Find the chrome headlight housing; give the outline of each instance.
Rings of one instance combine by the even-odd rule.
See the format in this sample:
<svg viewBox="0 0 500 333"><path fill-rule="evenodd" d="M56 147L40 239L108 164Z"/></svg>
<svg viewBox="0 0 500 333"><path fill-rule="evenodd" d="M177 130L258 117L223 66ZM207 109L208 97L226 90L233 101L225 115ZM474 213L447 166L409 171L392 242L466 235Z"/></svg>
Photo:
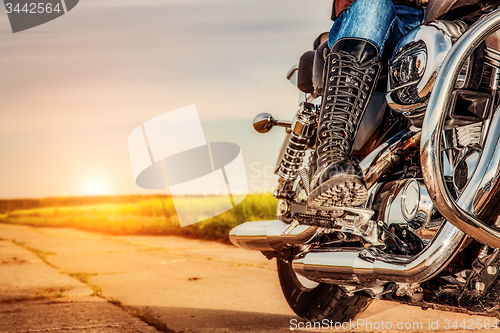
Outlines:
<svg viewBox="0 0 500 333"><path fill-rule="evenodd" d="M408 117L419 117L424 113L439 69L444 59L452 46L452 36L440 22L431 22L431 23L417 27L400 40L396 47L390 62L388 70L388 91L386 97L388 104L394 111L399 112Z"/></svg>
<svg viewBox="0 0 500 333"><path fill-rule="evenodd" d="M421 40L417 42L411 42L403 47L390 65L390 78L392 86L396 88L417 83L419 82L423 75L427 64L427 51L425 45Z"/></svg>

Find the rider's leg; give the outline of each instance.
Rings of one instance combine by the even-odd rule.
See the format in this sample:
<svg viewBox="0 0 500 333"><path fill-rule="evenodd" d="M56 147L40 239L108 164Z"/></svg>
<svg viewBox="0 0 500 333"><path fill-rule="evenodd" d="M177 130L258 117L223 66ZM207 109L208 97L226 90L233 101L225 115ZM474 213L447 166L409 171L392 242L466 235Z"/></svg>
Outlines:
<svg viewBox="0 0 500 333"><path fill-rule="evenodd" d="M391 51L395 45L407 32L421 23L423 18L424 13L423 9L402 5L395 5L389 0L357 0L345 11L344 11L334 23L329 35L329 46L330 48L339 40L343 38L357 38L369 41L375 45L380 54L384 53L385 48Z"/></svg>
<svg viewBox="0 0 500 333"><path fill-rule="evenodd" d="M401 38L408 29L418 24L423 16L423 10L404 6L394 6L391 0L356 0L335 22L330 33L329 42L331 49L326 61L324 90L316 144L317 166L312 182L312 189L307 202L313 207L328 206L360 205L366 200L367 192L359 166L351 159L352 145L365 110L378 79L382 67L381 56L386 46L392 44L392 40ZM404 14L404 19L397 18L400 13Z"/></svg>

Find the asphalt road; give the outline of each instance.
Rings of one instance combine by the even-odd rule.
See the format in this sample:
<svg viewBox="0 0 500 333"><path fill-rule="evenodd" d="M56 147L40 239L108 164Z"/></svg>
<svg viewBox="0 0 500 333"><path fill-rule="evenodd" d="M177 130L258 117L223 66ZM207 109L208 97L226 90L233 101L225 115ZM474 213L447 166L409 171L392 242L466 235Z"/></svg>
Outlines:
<svg viewBox="0 0 500 333"><path fill-rule="evenodd" d="M290 332L290 328L306 327L304 322L291 311L281 293L274 261L269 261L259 253L239 249L233 246L212 242L165 236L105 236L100 234L69 229L38 228L0 224L0 238L6 241L12 241L42 256L47 262L65 275L70 274L88 277L88 281L94 289L101 289L101 295L151 323L159 330L165 332ZM384 301L375 301L360 318L359 326L322 330L332 332L394 332L398 331L412 332L442 331L471 332L467 329L459 329L463 322L469 327L494 321L490 318L422 309ZM0 295L2 291L1 286L13 279L13 274L0 273ZM33 276L43 275L44 268L38 265L31 268ZM24 278L17 275L17 284ZM457 329L453 329L453 323L457 323ZM397 326L407 328L399 331Z"/></svg>

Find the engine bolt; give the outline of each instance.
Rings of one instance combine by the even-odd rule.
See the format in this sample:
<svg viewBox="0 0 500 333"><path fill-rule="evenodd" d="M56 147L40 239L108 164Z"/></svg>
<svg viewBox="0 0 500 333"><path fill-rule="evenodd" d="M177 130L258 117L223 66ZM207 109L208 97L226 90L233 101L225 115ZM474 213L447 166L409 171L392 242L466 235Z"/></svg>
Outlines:
<svg viewBox="0 0 500 333"><path fill-rule="evenodd" d="M280 199L278 203L278 214L280 215L284 215L288 213L289 211L289 203L284 200ZM300 197L300 192L299 195Z"/></svg>
<svg viewBox="0 0 500 333"><path fill-rule="evenodd" d="M475 289L476 287L476 290L480 291L484 291L485 288L485 284L481 282L476 282Z"/></svg>
<svg viewBox="0 0 500 333"><path fill-rule="evenodd" d="M497 273L497 270L495 266L488 266L487 269L488 274L493 275Z"/></svg>

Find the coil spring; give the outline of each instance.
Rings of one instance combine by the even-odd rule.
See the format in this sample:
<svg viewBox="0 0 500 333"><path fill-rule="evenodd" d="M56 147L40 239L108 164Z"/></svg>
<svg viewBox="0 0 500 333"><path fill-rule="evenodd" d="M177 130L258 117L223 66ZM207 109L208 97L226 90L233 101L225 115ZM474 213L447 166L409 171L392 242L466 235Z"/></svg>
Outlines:
<svg viewBox="0 0 500 333"><path fill-rule="evenodd" d="M292 131L290 140L284 156L278 171L278 175L284 179L289 181L297 179L298 170L302 165L305 154L308 144L308 138L297 134Z"/></svg>

